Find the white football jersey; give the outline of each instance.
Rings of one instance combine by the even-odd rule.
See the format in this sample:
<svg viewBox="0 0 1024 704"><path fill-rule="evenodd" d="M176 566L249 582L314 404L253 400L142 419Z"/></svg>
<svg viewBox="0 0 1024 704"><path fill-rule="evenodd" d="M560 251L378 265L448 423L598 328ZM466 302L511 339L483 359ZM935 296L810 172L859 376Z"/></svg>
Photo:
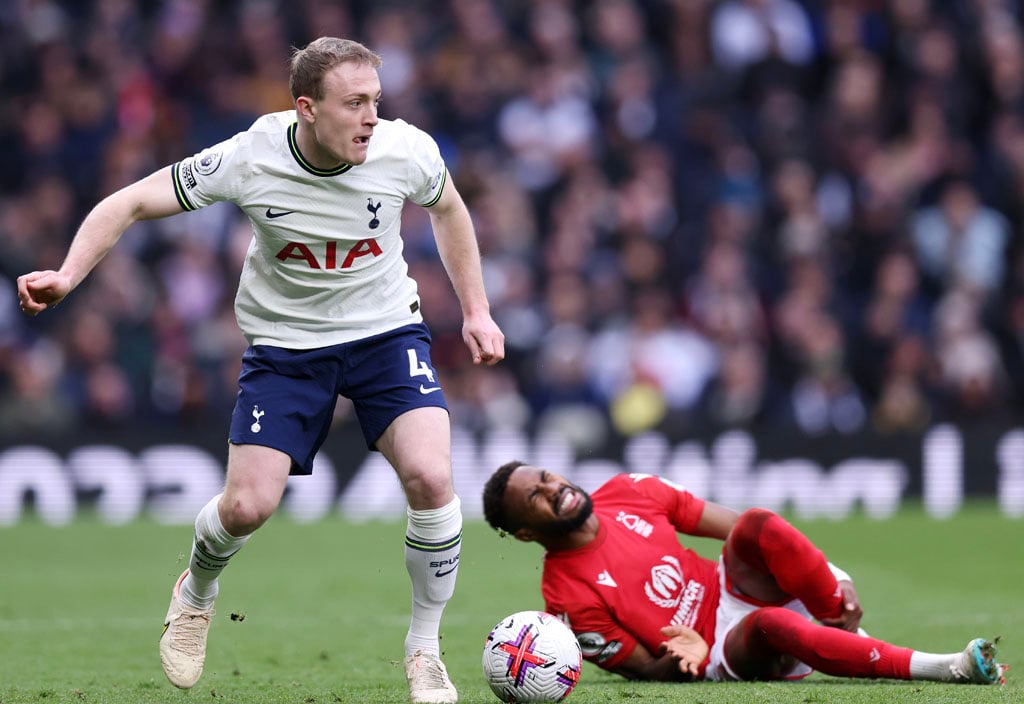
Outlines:
<svg viewBox="0 0 1024 704"><path fill-rule="evenodd" d="M400 231L402 209L406 199L425 207L437 203L445 184L446 168L434 139L403 120L380 120L372 134L365 163L324 171L311 166L300 153L295 138L297 118L294 110L261 116L248 130L173 165L173 183L180 205L186 210L194 210L220 200L236 203L251 220L254 234L247 253L235 301L237 322L250 344L265 344L296 349L322 347L364 338L421 321L416 282L409 278Z"/></svg>

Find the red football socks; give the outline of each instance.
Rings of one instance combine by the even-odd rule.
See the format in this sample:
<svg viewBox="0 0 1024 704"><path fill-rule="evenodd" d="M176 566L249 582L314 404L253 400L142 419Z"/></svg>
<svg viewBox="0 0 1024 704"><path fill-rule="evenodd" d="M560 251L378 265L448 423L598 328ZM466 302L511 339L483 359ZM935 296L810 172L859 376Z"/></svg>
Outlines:
<svg viewBox="0 0 1024 704"><path fill-rule="evenodd" d="M773 577L781 589L790 595L801 600L816 618L833 618L840 615L843 605L837 581L830 570L824 554L802 533L777 514L763 509L751 509L744 512L732 530L729 541L736 556L756 569Z"/></svg>
<svg viewBox="0 0 1024 704"><path fill-rule="evenodd" d="M877 639L862 636L836 628L819 625L792 611L777 607L765 607L750 615L742 625L746 655L753 663L762 662L781 654L793 656L820 672L834 676L872 678L910 679L910 664L912 649L896 646ZM739 666L742 670L742 663L732 663L734 667Z"/></svg>

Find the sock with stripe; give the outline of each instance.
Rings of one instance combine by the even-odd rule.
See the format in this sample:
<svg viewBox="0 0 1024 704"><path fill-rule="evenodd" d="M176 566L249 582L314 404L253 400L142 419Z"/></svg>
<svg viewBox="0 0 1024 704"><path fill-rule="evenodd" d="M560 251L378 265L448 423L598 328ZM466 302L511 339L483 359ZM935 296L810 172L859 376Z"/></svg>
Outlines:
<svg viewBox="0 0 1024 704"><path fill-rule="evenodd" d="M405 561L412 585L412 616L405 642L405 655L421 650L440 656L439 634L440 622L444 609L454 592L461 548L462 526L461 502L457 496L450 503L441 508L426 510L408 510L408 521L405 545Z"/></svg>
<svg viewBox="0 0 1024 704"><path fill-rule="evenodd" d="M244 545L250 536L236 537L227 532L220 520L218 504L222 494L218 494L200 510L195 522L195 532L190 561L190 573L182 583L180 590L181 601L191 607L205 610L212 607L218 592L218 577L232 556Z"/></svg>

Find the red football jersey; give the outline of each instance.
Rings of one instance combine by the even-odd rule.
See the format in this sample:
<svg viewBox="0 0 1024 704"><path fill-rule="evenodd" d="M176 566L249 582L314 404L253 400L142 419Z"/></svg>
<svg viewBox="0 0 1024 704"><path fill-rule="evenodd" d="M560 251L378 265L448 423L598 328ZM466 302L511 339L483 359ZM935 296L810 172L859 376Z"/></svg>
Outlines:
<svg viewBox="0 0 1024 704"><path fill-rule="evenodd" d="M702 514L704 501L675 485L652 475L624 474L612 478L592 494L594 512L600 521L597 537L587 545L576 549L546 553L541 587L547 611L567 619L579 639L585 658L606 669L615 668L631 653L638 641L657 657L660 643L665 640L659 628L676 623L696 629L710 646L714 640L715 614L719 599L718 564L680 545L678 533L693 532Z"/></svg>

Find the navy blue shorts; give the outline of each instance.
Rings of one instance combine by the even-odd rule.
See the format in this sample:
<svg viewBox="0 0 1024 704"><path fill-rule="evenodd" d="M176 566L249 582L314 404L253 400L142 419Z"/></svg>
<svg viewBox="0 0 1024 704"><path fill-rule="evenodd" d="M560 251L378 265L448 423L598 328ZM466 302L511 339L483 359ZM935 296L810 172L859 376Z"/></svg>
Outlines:
<svg viewBox="0 0 1024 704"><path fill-rule="evenodd" d="M314 456L326 439L339 395L352 400L368 448L374 451L376 442L391 423L404 412L421 407L448 408L429 355L431 339L427 325L420 323L354 342L307 350L294 350L264 345L250 346L243 356L238 395L232 417L229 439L234 444L255 444L281 450L292 458L291 474L311 474Z"/></svg>

